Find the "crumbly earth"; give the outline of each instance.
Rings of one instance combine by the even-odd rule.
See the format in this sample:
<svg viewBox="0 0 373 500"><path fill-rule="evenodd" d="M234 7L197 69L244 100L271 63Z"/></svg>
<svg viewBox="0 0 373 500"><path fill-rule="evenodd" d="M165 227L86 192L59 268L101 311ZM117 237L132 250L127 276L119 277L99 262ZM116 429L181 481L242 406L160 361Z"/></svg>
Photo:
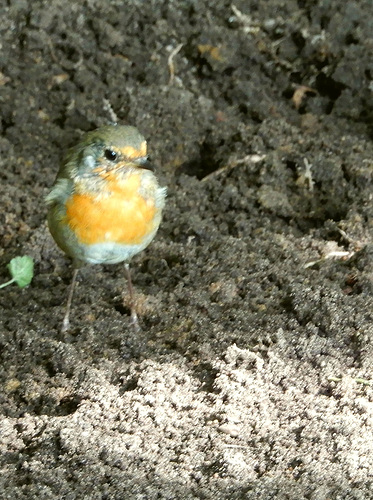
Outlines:
<svg viewBox="0 0 373 500"><path fill-rule="evenodd" d="M0 291L1 374L0 499L139 499L373 500L373 247L372 242L373 112L373 8L371 0L272 0L200 1L3 0L1 10L0 95L1 226L0 281L8 281L7 263L17 254L35 258L35 276L30 286L21 290L14 284ZM86 267L81 273L73 304L71 332L62 336L60 329L72 267L48 234L44 197L53 182L64 151L86 131L113 121L136 125L146 138L162 184L168 186L168 200L161 229L149 248L131 262L143 331L137 334L130 326L128 294L122 265Z"/></svg>

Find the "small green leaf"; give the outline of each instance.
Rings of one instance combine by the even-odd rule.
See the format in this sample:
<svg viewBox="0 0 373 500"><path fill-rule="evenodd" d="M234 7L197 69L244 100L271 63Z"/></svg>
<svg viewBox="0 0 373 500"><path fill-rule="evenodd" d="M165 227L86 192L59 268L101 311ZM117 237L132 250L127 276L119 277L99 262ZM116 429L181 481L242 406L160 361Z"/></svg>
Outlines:
<svg viewBox="0 0 373 500"><path fill-rule="evenodd" d="M28 256L24 256L22 257L16 257L12 259L8 265L8 268L12 277L19 287L22 288L30 284L33 277L34 262L32 258Z"/></svg>

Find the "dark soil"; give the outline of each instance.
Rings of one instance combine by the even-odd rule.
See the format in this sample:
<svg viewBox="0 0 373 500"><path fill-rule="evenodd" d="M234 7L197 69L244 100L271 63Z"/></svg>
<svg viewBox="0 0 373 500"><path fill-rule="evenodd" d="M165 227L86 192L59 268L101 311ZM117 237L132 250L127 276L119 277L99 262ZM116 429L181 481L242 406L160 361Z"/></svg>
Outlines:
<svg viewBox="0 0 373 500"><path fill-rule="evenodd" d="M35 278L25 290L12 285L0 291L1 375L1 499L281 499L296 500L373 499L373 275L372 214L373 142L373 8L371 0L342 2L338 0L199 1L3 0L1 15L0 90L1 208L0 282L9 280L6 264L17 254L35 258ZM47 229L44 198L53 182L64 151L86 131L114 121L137 126L148 140L149 152L169 195L161 229L149 248L133 260L132 270L143 332L135 333L130 325L127 289L122 265L85 267L80 276L72 311L72 330L63 337L60 330L72 270L68 259L58 250Z"/></svg>

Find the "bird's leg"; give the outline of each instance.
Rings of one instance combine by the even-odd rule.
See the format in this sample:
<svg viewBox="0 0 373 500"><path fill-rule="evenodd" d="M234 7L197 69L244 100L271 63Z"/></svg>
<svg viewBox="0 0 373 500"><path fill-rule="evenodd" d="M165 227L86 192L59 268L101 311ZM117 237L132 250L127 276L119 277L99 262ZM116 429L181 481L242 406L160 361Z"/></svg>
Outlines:
<svg viewBox="0 0 373 500"><path fill-rule="evenodd" d="M61 329L61 333L65 333L69 330L70 324L69 318L73 295L76 283L76 280L78 272L78 268L74 268L73 274L71 283L69 291L65 314L64 317Z"/></svg>
<svg viewBox="0 0 373 500"><path fill-rule="evenodd" d="M129 264L125 262L125 271L128 284L128 289L130 297L131 318L131 322L135 329L137 331L141 330L138 319L135 302L134 291L130 271Z"/></svg>

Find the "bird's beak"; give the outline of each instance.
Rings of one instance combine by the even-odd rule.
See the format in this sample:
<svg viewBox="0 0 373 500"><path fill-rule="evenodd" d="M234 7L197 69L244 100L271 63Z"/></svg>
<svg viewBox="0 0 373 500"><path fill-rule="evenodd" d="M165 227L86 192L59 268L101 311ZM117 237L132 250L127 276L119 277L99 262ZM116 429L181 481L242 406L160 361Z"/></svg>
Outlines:
<svg viewBox="0 0 373 500"><path fill-rule="evenodd" d="M146 157L145 157L138 159L136 162L136 166L139 168L149 170L153 172L154 172L155 169L154 166L151 161L150 158Z"/></svg>

